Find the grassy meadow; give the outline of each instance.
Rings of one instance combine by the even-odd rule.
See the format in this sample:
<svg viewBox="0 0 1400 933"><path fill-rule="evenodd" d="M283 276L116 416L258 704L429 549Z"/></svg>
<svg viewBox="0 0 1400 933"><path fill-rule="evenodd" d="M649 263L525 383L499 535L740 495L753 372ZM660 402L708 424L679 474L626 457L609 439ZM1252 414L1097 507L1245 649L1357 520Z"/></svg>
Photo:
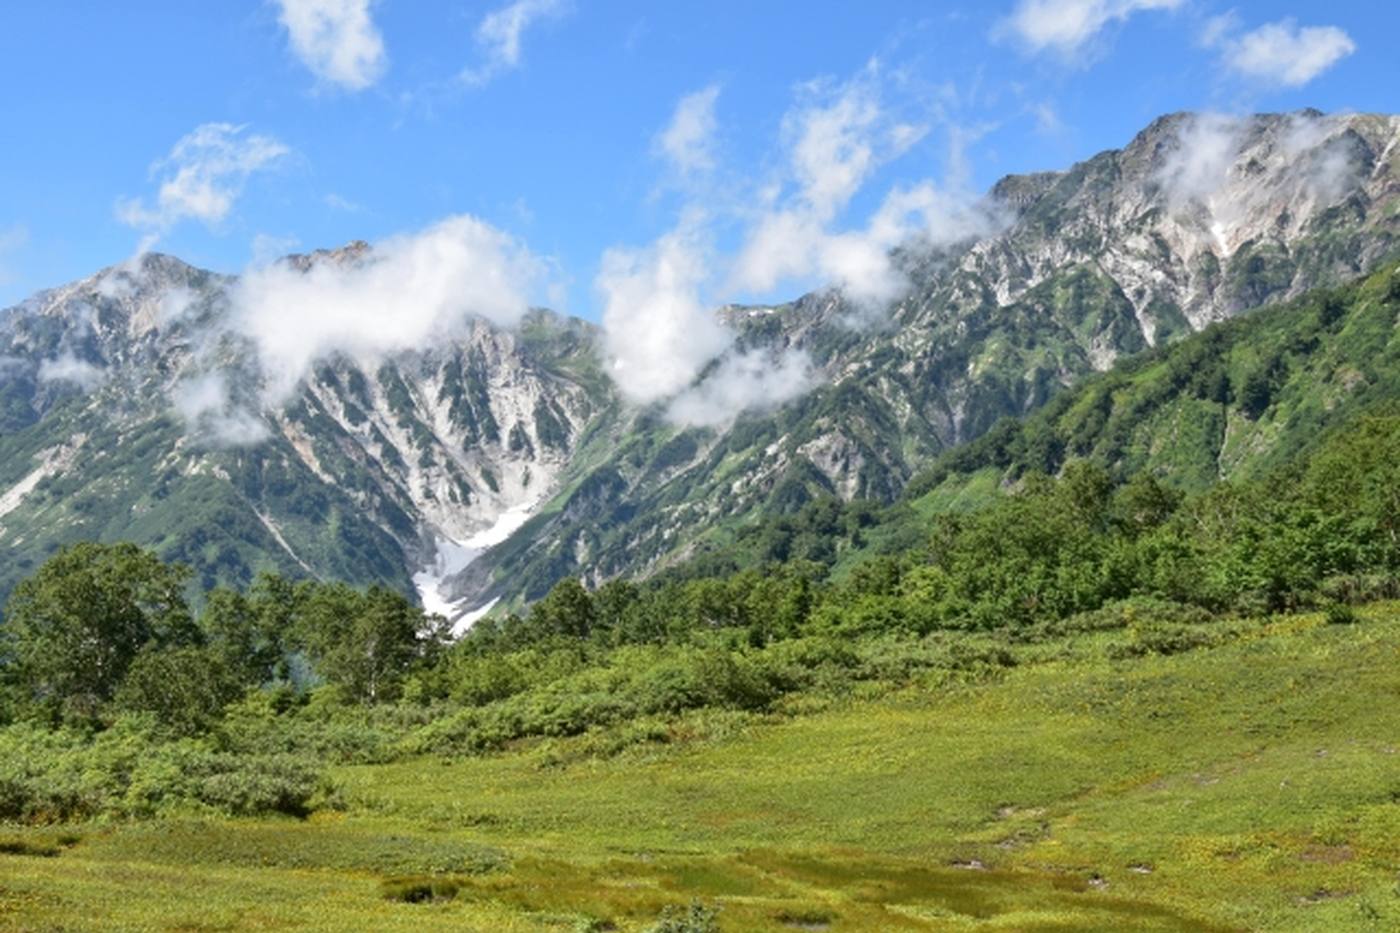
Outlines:
<svg viewBox="0 0 1400 933"><path fill-rule="evenodd" d="M903 688L863 682L846 696L806 693L786 697L774 713L703 710L673 720L641 741L603 730L568 739L527 739L500 753L453 759L434 757L337 768L332 805L304 819L164 818L156 821L0 827L0 930L246 930L644 930L671 904L714 909L721 930L1393 930L1400 923L1400 604L1364 608L1355 625L1328 624L1320 614L1216 624L1217 643L1176 654L1131 656L1112 635L1084 634L1015 647L1017 664L978 672L938 672Z"/></svg>

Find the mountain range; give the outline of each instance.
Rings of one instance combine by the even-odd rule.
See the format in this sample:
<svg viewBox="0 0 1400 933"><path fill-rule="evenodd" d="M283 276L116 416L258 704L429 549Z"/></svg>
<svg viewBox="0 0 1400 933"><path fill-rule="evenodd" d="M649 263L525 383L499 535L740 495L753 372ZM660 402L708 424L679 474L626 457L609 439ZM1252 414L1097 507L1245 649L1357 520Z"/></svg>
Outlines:
<svg viewBox="0 0 1400 933"><path fill-rule="evenodd" d="M778 306L729 306L716 312L737 338L728 354L800 355L810 363L813 388L786 404L698 418L627 404L611 382L602 332L590 323L538 309L511 328L475 318L434 344L380 355L326 354L285 393L266 392L271 377L232 309L238 280L150 253L0 312L0 545L10 557L0 569L1 594L61 544L81 539L134 540L193 567L202 584L246 582L259 570L416 589L426 606L468 621L488 605L527 602L570 574L595 584L620 574L642 575L727 545L762 516L788 514L821 497L894 501L927 469L998 427L1042 409L1076 384L1139 371L1154 352L1227 319L1362 276L1396 253L1400 221L1400 117L1306 112L1237 118L1177 113L1157 120L1126 145L1061 171L1005 178L971 208L979 221L956 239L908 243L895 257L909 287L893 305L871 310L828 288ZM1222 475L1221 451L1236 462L1269 449L1257 425L1246 401L1233 422L1224 414L1215 465L1189 465ZM375 248L358 243L279 261L296 274L330 274L376 262ZM1286 388L1288 368L1249 358L1269 386ZM1071 452L1092 453L1100 424ZM1152 462L1172 466L1170 444ZM1208 387L1189 397L1215 405ZM719 359L701 379L725 372Z"/></svg>

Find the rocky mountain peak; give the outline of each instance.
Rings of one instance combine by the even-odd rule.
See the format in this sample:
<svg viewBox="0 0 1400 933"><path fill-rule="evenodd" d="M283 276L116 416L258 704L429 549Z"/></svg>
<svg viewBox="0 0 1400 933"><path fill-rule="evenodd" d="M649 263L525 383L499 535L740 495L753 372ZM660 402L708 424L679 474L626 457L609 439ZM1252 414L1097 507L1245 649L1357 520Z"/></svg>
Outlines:
<svg viewBox="0 0 1400 933"><path fill-rule="evenodd" d="M372 251L371 245L366 241L356 239L338 248L318 249L306 254L293 253L283 257L280 261L301 271L305 272L320 264L328 264L342 266L352 266L365 261Z"/></svg>

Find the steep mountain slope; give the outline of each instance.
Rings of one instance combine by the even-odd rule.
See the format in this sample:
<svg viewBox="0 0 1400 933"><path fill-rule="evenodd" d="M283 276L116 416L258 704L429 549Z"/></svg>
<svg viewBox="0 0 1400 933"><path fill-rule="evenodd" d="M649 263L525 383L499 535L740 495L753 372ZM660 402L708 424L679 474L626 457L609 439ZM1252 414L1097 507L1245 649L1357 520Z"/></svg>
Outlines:
<svg viewBox="0 0 1400 933"><path fill-rule="evenodd" d="M260 408L256 405L257 372L247 347L220 326L227 314L227 280L165 256L147 255L133 266L110 269L84 281L36 296L0 320L0 430L0 543L9 558L0 569L0 593L61 543L86 538L135 540L192 565L204 580L244 581L264 566L295 575L386 582L407 590L413 571L433 564L443 541L467 539L493 527L502 515L551 493L583 430L609 403L609 389L594 370L589 326L539 311L513 333L476 321L452 344L398 356L378 366L339 357L321 364L286 405ZM359 249L294 259L294 263L354 261Z"/></svg>
<svg viewBox="0 0 1400 933"><path fill-rule="evenodd" d="M708 576L800 558L836 567L837 577L878 554L905 556L922 553L928 545L933 515L976 512L1003 492L1023 490L1033 474L1057 475L1071 462L1084 461L1102 468L1115 485L1146 476L1185 494L1205 493L1224 481L1237 484L1289 476L1320 449L1348 438L1367 417L1392 418L1400 411L1400 263L1392 262L1350 285L1316 291L1276 309L1211 325L1203 332L1124 360L1106 373L1089 376L1026 417L1006 417L978 438L942 454L910 482L897 502L885 508L817 499L792 515L772 516L739 530L733 540L669 571L677 576Z"/></svg>
<svg viewBox="0 0 1400 933"><path fill-rule="evenodd" d="M458 612L496 600L530 600L570 573L596 582L621 573L643 574L730 539L761 515L794 511L818 495L894 500L916 474L946 450L979 437L1004 417L1033 411L1085 376L1249 309L1364 273L1394 250L1400 218L1400 117L1308 113L1229 120L1180 115L1159 119L1122 150L1103 153L1064 172L1007 178L976 208L994 231L950 246L911 243L896 256L912 287L892 309L855 308L829 290L778 307L731 307L719 312L738 337L734 352L804 353L813 363L818 388L775 411L753 412L716 427L677 426L660 409L630 410L612 391L595 327L538 310L512 330L469 320L426 350L358 358L331 355L304 374L289 398L266 396L257 348L230 308L237 282L156 254L40 295L0 315L0 508L0 594L63 541L132 539L192 565L204 582L245 581L259 569L417 588L428 605ZM301 271L376 261L364 243L285 261Z"/></svg>
<svg viewBox="0 0 1400 933"><path fill-rule="evenodd" d="M1393 410L1400 404L1400 264L1390 263L1344 287L1318 290L1277 310L1220 323L1185 341L1134 357L1064 393L1026 419L1006 419L976 440L941 457L907 488L906 498L936 500L964 494L979 476L1006 486L1030 471L1055 472L1070 458L1096 461L1120 479L1145 472L1183 490L1202 490L1221 480L1249 479L1292 461L1331 430L1366 412Z"/></svg>
<svg viewBox="0 0 1400 933"><path fill-rule="evenodd" d="M816 495L892 499L918 469L944 450L979 436L1002 417L1032 411L1084 375L1238 313L1355 276L1394 252L1400 221L1400 117L1303 113L1234 121L1182 114L1159 119L1122 150L1103 153L1064 172L1005 178L991 193L987 212L1002 217L1001 233L940 250L909 248L902 257L914 287L881 324L855 324L862 314L832 293L810 295L791 305L726 311L748 346L806 350L822 371L824 386L773 414L743 417L724 429L675 429L656 418L644 419L603 458L583 460L564 491L535 521L464 573L454 585L470 601L509 595L537 596L563 574L582 573L596 581L623 572L644 571L729 540L735 528L759 514L791 511Z"/></svg>

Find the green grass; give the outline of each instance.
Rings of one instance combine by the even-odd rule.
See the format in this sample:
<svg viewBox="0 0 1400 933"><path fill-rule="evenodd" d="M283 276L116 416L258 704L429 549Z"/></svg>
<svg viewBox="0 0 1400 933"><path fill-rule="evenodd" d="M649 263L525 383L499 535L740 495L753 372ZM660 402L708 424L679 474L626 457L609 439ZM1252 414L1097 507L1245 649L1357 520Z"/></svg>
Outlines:
<svg viewBox="0 0 1400 933"><path fill-rule="evenodd" d="M1023 663L988 680L935 682L841 699L794 697L779 716L693 717L673 725L671 743L634 745L608 758L583 753L604 746L597 736L527 743L500 755L451 761L431 758L338 770L345 810L305 820L190 820L80 827L59 846L54 829L1 829L0 929L105 929L569 930L590 919L642 930L667 906L699 900L718 907L722 930L1386 930L1400 927L1400 605L1364 609L1357 625L1328 625L1320 615L1230 625L1223 644L1177 655L1113 660L1108 649L1122 634L1090 636L1018 648ZM429 892L421 904L400 899L417 884Z"/></svg>

